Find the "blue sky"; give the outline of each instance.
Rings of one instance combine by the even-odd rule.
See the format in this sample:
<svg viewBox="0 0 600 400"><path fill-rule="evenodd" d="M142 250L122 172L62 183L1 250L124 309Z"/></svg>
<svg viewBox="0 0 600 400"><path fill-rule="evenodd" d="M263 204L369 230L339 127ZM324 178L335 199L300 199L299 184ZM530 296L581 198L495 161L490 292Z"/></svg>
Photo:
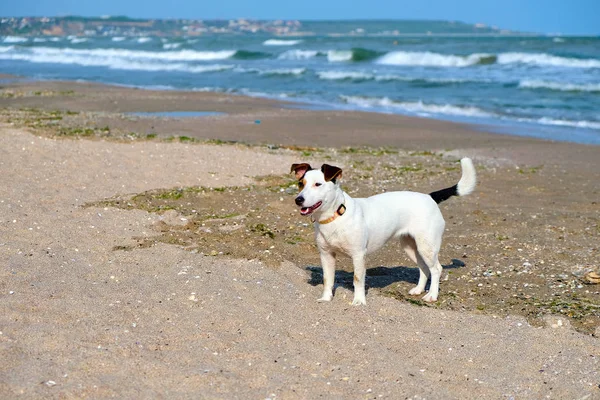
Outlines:
<svg viewBox="0 0 600 400"><path fill-rule="evenodd" d="M123 15L142 18L164 18L227 19L239 17L261 19L430 19L456 20L472 23L482 23L508 29L532 32L593 35L600 35L600 0L391 0L375 0L351 2L347 0L299 0L295 1L277 0L173 0L169 1L159 0L2 0L0 6L0 16L38 16L77 15L93 16L104 15Z"/></svg>

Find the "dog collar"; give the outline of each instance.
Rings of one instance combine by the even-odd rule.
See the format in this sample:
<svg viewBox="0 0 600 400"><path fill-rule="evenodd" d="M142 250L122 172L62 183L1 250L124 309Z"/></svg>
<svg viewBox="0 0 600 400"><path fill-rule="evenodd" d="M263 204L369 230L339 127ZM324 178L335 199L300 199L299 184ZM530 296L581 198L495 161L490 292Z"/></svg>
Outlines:
<svg viewBox="0 0 600 400"><path fill-rule="evenodd" d="M315 221L322 225L325 224L327 224L333 221L338 217L343 215L346 211L346 208L344 204L341 204L334 214L334 215L324 220L319 221Z"/></svg>

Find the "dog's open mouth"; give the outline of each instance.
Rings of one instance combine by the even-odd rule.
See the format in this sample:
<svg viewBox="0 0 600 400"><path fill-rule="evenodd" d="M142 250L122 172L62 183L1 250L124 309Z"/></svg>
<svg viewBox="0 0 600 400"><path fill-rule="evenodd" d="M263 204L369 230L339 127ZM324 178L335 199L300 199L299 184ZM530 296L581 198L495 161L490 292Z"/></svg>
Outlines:
<svg viewBox="0 0 600 400"><path fill-rule="evenodd" d="M302 207L300 210L301 215L306 216L311 214L322 205L322 202L320 201L310 207Z"/></svg>

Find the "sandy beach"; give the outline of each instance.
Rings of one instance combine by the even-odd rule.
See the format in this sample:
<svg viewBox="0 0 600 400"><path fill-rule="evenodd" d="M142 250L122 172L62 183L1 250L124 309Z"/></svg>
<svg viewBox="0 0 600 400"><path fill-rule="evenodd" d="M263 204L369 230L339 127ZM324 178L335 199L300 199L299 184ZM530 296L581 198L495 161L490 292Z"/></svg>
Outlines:
<svg viewBox="0 0 600 400"><path fill-rule="evenodd" d="M215 93L155 91L83 83L10 80L0 83L0 257L0 398L103 398L310 399L314 398L427 399L595 399L600 397L600 286L598 276L600 148L484 132L486 128L441 121L384 114L300 109L293 103ZM417 270L393 242L369 260L367 307L353 307L350 260L339 260L335 298L329 304L318 303L322 277L309 221L301 217L293 203L295 188L289 169L293 162L328 163L344 168L344 190L357 197L395 190L428 192L454 184L460 175L456 160L471 156L477 167L479 186L472 196L448 200L441 208L447 222L440 260L445 269L438 302L430 306L406 294L418 277ZM130 112L203 111L223 114L189 118L141 117Z"/></svg>

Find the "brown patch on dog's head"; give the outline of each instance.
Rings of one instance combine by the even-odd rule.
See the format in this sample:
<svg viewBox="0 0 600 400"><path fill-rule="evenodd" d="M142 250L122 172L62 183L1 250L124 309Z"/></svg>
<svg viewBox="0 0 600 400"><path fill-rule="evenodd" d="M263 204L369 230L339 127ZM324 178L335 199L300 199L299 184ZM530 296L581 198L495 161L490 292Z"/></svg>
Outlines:
<svg viewBox="0 0 600 400"><path fill-rule="evenodd" d="M307 171L311 170L313 168L307 163L300 163L298 164L292 164L291 168L291 172L294 172L295 174L296 179L301 180L304 175Z"/></svg>
<svg viewBox="0 0 600 400"><path fill-rule="evenodd" d="M327 164L323 164L321 168L321 170L323 173L326 181L331 181L335 184L337 179L342 177L342 169L338 167L332 166Z"/></svg>

